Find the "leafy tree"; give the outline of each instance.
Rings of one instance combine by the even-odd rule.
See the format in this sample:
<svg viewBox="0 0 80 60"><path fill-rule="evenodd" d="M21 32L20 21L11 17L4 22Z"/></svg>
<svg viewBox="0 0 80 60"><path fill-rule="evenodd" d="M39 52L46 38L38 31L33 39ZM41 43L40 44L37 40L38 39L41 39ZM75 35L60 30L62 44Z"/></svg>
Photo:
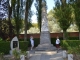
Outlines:
<svg viewBox="0 0 80 60"><path fill-rule="evenodd" d="M65 1L67 0L59 0L61 1L57 0L56 1L55 3L57 4L55 4L56 6L54 10L55 12L54 11L55 16L59 23L59 24L63 31L63 39L67 39L66 36L67 38L66 34L67 36L66 31L68 27L69 27L72 22L72 16L71 18L72 14L71 5L70 4Z"/></svg>
<svg viewBox="0 0 80 60"><path fill-rule="evenodd" d="M26 0L26 4L25 11L25 18L24 23L25 21L24 25L25 23L25 32L24 39L26 42L27 36L27 26L28 22L29 12L31 8L31 6L33 2L33 0Z"/></svg>
<svg viewBox="0 0 80 60"><path fill-rule="evenodd" d="M55 32L53 33L57 32L61 32L61 28L60 28L58 23L54 17L54 13L53 15L54 10L52 8L49 12L47 17L48 17L49 29L51 33Z"/></svg>
<svg viewBox="0 0 80 60"><path fill-rule="evenodd" d="M0 20L0 36L4 41L7 37L9 36L7 36L9 32L9 28L8 21L6 20Z"/></svg>
<svg viewBox="0 0 80 60"><path fill-rule="evenodd" d="M79 35L79 41L80 39L80 0L75 0L74 10L75 14L75 20L77 27L78 25Z"/></svg>
<svg viewBox="0 0 80 60"><path fill-rule="evenodd" d="M41 32L41 26L42 16L41 18L42 14L42 0L36 0L35 6L37 11L36 15L37 15L38 22L38 26Z"/></svg>
<svg viewBox="0 0 80 60"><path fill-rule="evenodd" d="M8 36L10 39L10 41L13 35L13 26L11 22L11 20L12 8L11 4L10 3L9 4L10 0L8 0L8 22L9 28L8 26L9 30L8 35L10 36Z"/></svg>
<svg viewBox="0 0 80 60"><path fill-rule="evenodd" d="M22 7L20 3L23 1L20 0L11 0L12 12L13 13L12 18L14 18L15 26L14 24L15 28L15 31L17 35L18 38L20 31L20 30L22 27L22 23L21 14L21 10L22 12L21 7Z"/></svg>

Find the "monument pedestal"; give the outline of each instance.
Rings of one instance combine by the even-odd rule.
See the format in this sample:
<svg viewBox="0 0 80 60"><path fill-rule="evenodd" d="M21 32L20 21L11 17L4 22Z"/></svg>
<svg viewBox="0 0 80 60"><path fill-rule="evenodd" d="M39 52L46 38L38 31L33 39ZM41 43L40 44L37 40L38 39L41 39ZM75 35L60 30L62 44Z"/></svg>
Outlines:
<svg viewBox="0 0 80 60"><path fill-rule="evenodd" d="M37 48L36 46L36 50L45 50L43 51L48 50L55 50L57 48L53 46L50 41L51 41L50 36L50 34L48 26L47 14L46 7L46 2L44 1L42 1L42 17L41 30L40 40L40 44L39 44Z"/></svg>
<svg viewBox="0 0 80 60"><path fill-rule="evenodd" d="M41 34L40 39L40 43L36 48L36 50L41 51L48 51L46 50L51 51L56 50L56 47L53 46L50 41L50 35L49 31L42 31Z"/></svg>

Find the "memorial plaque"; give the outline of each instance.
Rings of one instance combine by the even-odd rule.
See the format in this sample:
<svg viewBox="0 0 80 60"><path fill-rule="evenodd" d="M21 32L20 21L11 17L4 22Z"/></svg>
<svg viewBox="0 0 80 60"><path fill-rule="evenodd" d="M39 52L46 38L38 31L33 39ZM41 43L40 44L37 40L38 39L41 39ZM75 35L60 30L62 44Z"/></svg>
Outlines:
<svg viewBox="0 0 80 60"><path fill-rule="evenodd" d="M18 41L13 41L13 48L19 47L18 46Z"/></svg>

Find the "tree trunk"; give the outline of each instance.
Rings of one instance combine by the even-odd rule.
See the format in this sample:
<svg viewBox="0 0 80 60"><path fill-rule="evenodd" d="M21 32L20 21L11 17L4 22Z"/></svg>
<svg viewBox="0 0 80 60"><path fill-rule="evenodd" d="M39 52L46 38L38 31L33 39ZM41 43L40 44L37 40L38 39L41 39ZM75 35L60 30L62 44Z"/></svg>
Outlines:
<svg viewBox="0 0 80 60"><path fill-rule="evenodd" d="M63 40L66 40L66 36L67 38L66 34L66 30L63 30Z"/></svg>
<svg viewBox="0 0 80 60"><path fill-rule="evenodd" d="M12 29L11 18L10 20L12 12L12 8L9 6L11 5L8 6L9 12L8 16L9 26L9 37L11 41L12 35Z"/></svg>
<svg viewBox="0 0 80 60"><path fill-rule="evenodd" d="M28 14L26 10L25 13L25 22L24 20L25 25L25 29L24 40L25 42L27 39L27 22Z"/></svg>
<svg viewBox="0 0 80 60"><path fill-rule="evenodd" d="M79 41L80 39L80 29L79 31Z"/></svg>

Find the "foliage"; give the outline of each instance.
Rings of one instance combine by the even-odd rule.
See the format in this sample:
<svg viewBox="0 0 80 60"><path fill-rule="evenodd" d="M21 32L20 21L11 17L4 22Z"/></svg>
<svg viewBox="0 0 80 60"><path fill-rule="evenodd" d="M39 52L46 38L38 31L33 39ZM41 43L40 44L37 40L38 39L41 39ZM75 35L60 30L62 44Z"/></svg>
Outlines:
<svg viewBox="0 0 80 60"><path fill-rule="evenodd" d="M66 2L66 0L65 1L61 0L59 3L59 0L57 0L56 5L56 7L54 9L54 15L55 13L54 17L57 18L57 19L59 23L59 25L62 29L64 34L63 35L64 39L66 39L66 31L72 22L72 10L70 9L72 9L71 5ZM60 3L61 1L61 5Z"/></svg>
<svg viewBox="0 0 80 60"><path fill-rule="evenodd" d="M76 47L80 45L80 41L78 40L62 40L62 41L61 45L63 49L69 50L70 49Z"/></svg>
<svg viewBox="0 0 80 60"><path fill-rule="evenodd" d="M40 30L41 33L41 29L42 19L42 2L45 2L46 4L46 0L36 0L35 6L37 11L36 13L38 22L38 27ZM47 7L47 5L44 6Z"/></svg>
<svg viewBox="0 0 80 60"><path fill-rule="evenodd" d="M61 29L58 23L54 17L54 13L53 15L54 10L50 10L47 17L48 17L48 20L49 30L51 33L56 32L61 32Z"/></svg>
<svg viewBox="0 0 80 60"><path fill-rule="evenodd" d="M20 60L20 55L22 55L27 56L27 52L25 51L19 51L15 49L13 51L13 55L15 60Z"/></svg>
<svg viewBox="0 0 80 60"><path fill-rule="evenodd" d="M4 54L8 54L10 49L10 42L5 41L7 42L3 41L1 41L0 44L0 52L3 52Z"/></svg>
<svg viewBox="0 0 80 60"><path fill-rule="evenodd" d="M27 26L27 30L28 30L32 27L33 27L32 23L31 22L31 18L33 14L33 13L30 9L29 12L28 17Z"/></svg>
<svg viewBox="0 0 80 60"><path fill-rule="evenodd" d="M0 41L2 41L3 40L0 36Z"/></svg>
<svg viewBox="0 0 80 60"><path fill-rule="evenodd" d="M19 28L20 28L19 33L21 33L24 29L23 30L24 25L22 24L24 24L24 20L20 20L18 24L20 25ZM11 21L14 27L14 34L18 34L17 33L15 28L17 28L16 25L15 19L12 19Z"/></svg>
<svg viewBox="0 0 80 60"><path fill-rule="evenodd" d="M79 46L73 47L68 47L68 54L73 54L73 60L80 60L80 44Z"/></svg>
<svg viewBox="0 0 80 60"><path fill-rule="evenodd" d="M18 52L15 48L13 51L13 55L15 60L20 60L20 52Z"/></svg>
<svg viewBox="0 0 80 60"><path fill-rule="evenodd" d="M10 42L8 41L0 41L0 52L3 52L5 54L9 54L10 48ZM20 41L19 43L19 47L22 51L26 51L28 48L28 42Z"/></svg>
<svg viewBox="0 0 80 60"><path fill-rule="evenodd" d="M22 54L26 56L28 53L26 51L22 51L21 50L20 55Z"/></svg>
<svg viewBox="0 0 80 60"><path fill-rule="evenodd" d="M19 48L23 51L29 50L28 49L28 44L30 44L26 41L20 41L19 44Z"/></svg>
<svg viewBox="0 0 80 60"><path fill-rule="evenodd" d="M3 55L5 54L0 52L0 60L4 60L4 59Z"/></svg>
<svg viewBox="0 0 80 60"><path fill-rule="evenodd" d="M80 5L79 7L80 3L80 0L76 0L73 4L74 11L75 17L75 22L78 28L79 32L79 41L80 39L80 13L79 15L80 11Z"/></svg>
<svg viewBox="0 0 80 60"><path fill-rule="evenodd" d="M27 34L27 31L29 27L27 26L29 18L28 20L28 18L32 15L28 15L30 14L32 4L34 0L28 0L26 1L25 10L25 18L24 23L25 21L24 25L25 23L25 29L24 27L25 33L24 39L26 42L27 38L27 36L26 38Z"/></svg>
<svg viewBox="0 0 80 60"><path fill-rule="evenodd" d="M15 25L14 25L15 26L15 31L16 31L18 37L19 36L20 30L22 27L23 24L22 24L21 13L22 10L20 10L21 6L20 3L21 1L18 0L16 1L16 0L12 1L13 6L12 4L13 18L14 18ZM15 2L15 3L14 2ZM14 4L13 3L14 3Z"/></svg>
<svg viewBox="0 0 80 60"><path fill-rule="evenodd" d="M36 23L32 23L33 27L38 28L38 24Z"/></svg>
<svg viewBox="0 0 80 60"><path fill-rule="evenodd" d="M35 33L40 33L40 30L39 29L35 27L31 27L27 32L28 34Z"/></svg>
<svg viewBox="0 0 80 60"><path fill-rule="evenodd" d="M7 39L8 36L9 35L9 25L8 25L9 22L8 22L8 20L0 20L0 36L3 40ZM13 32L12 32L13 34L12 35L14 34L14 32L13 29L12 30ZM13 28L13 27L12 27Z"/></svg>

